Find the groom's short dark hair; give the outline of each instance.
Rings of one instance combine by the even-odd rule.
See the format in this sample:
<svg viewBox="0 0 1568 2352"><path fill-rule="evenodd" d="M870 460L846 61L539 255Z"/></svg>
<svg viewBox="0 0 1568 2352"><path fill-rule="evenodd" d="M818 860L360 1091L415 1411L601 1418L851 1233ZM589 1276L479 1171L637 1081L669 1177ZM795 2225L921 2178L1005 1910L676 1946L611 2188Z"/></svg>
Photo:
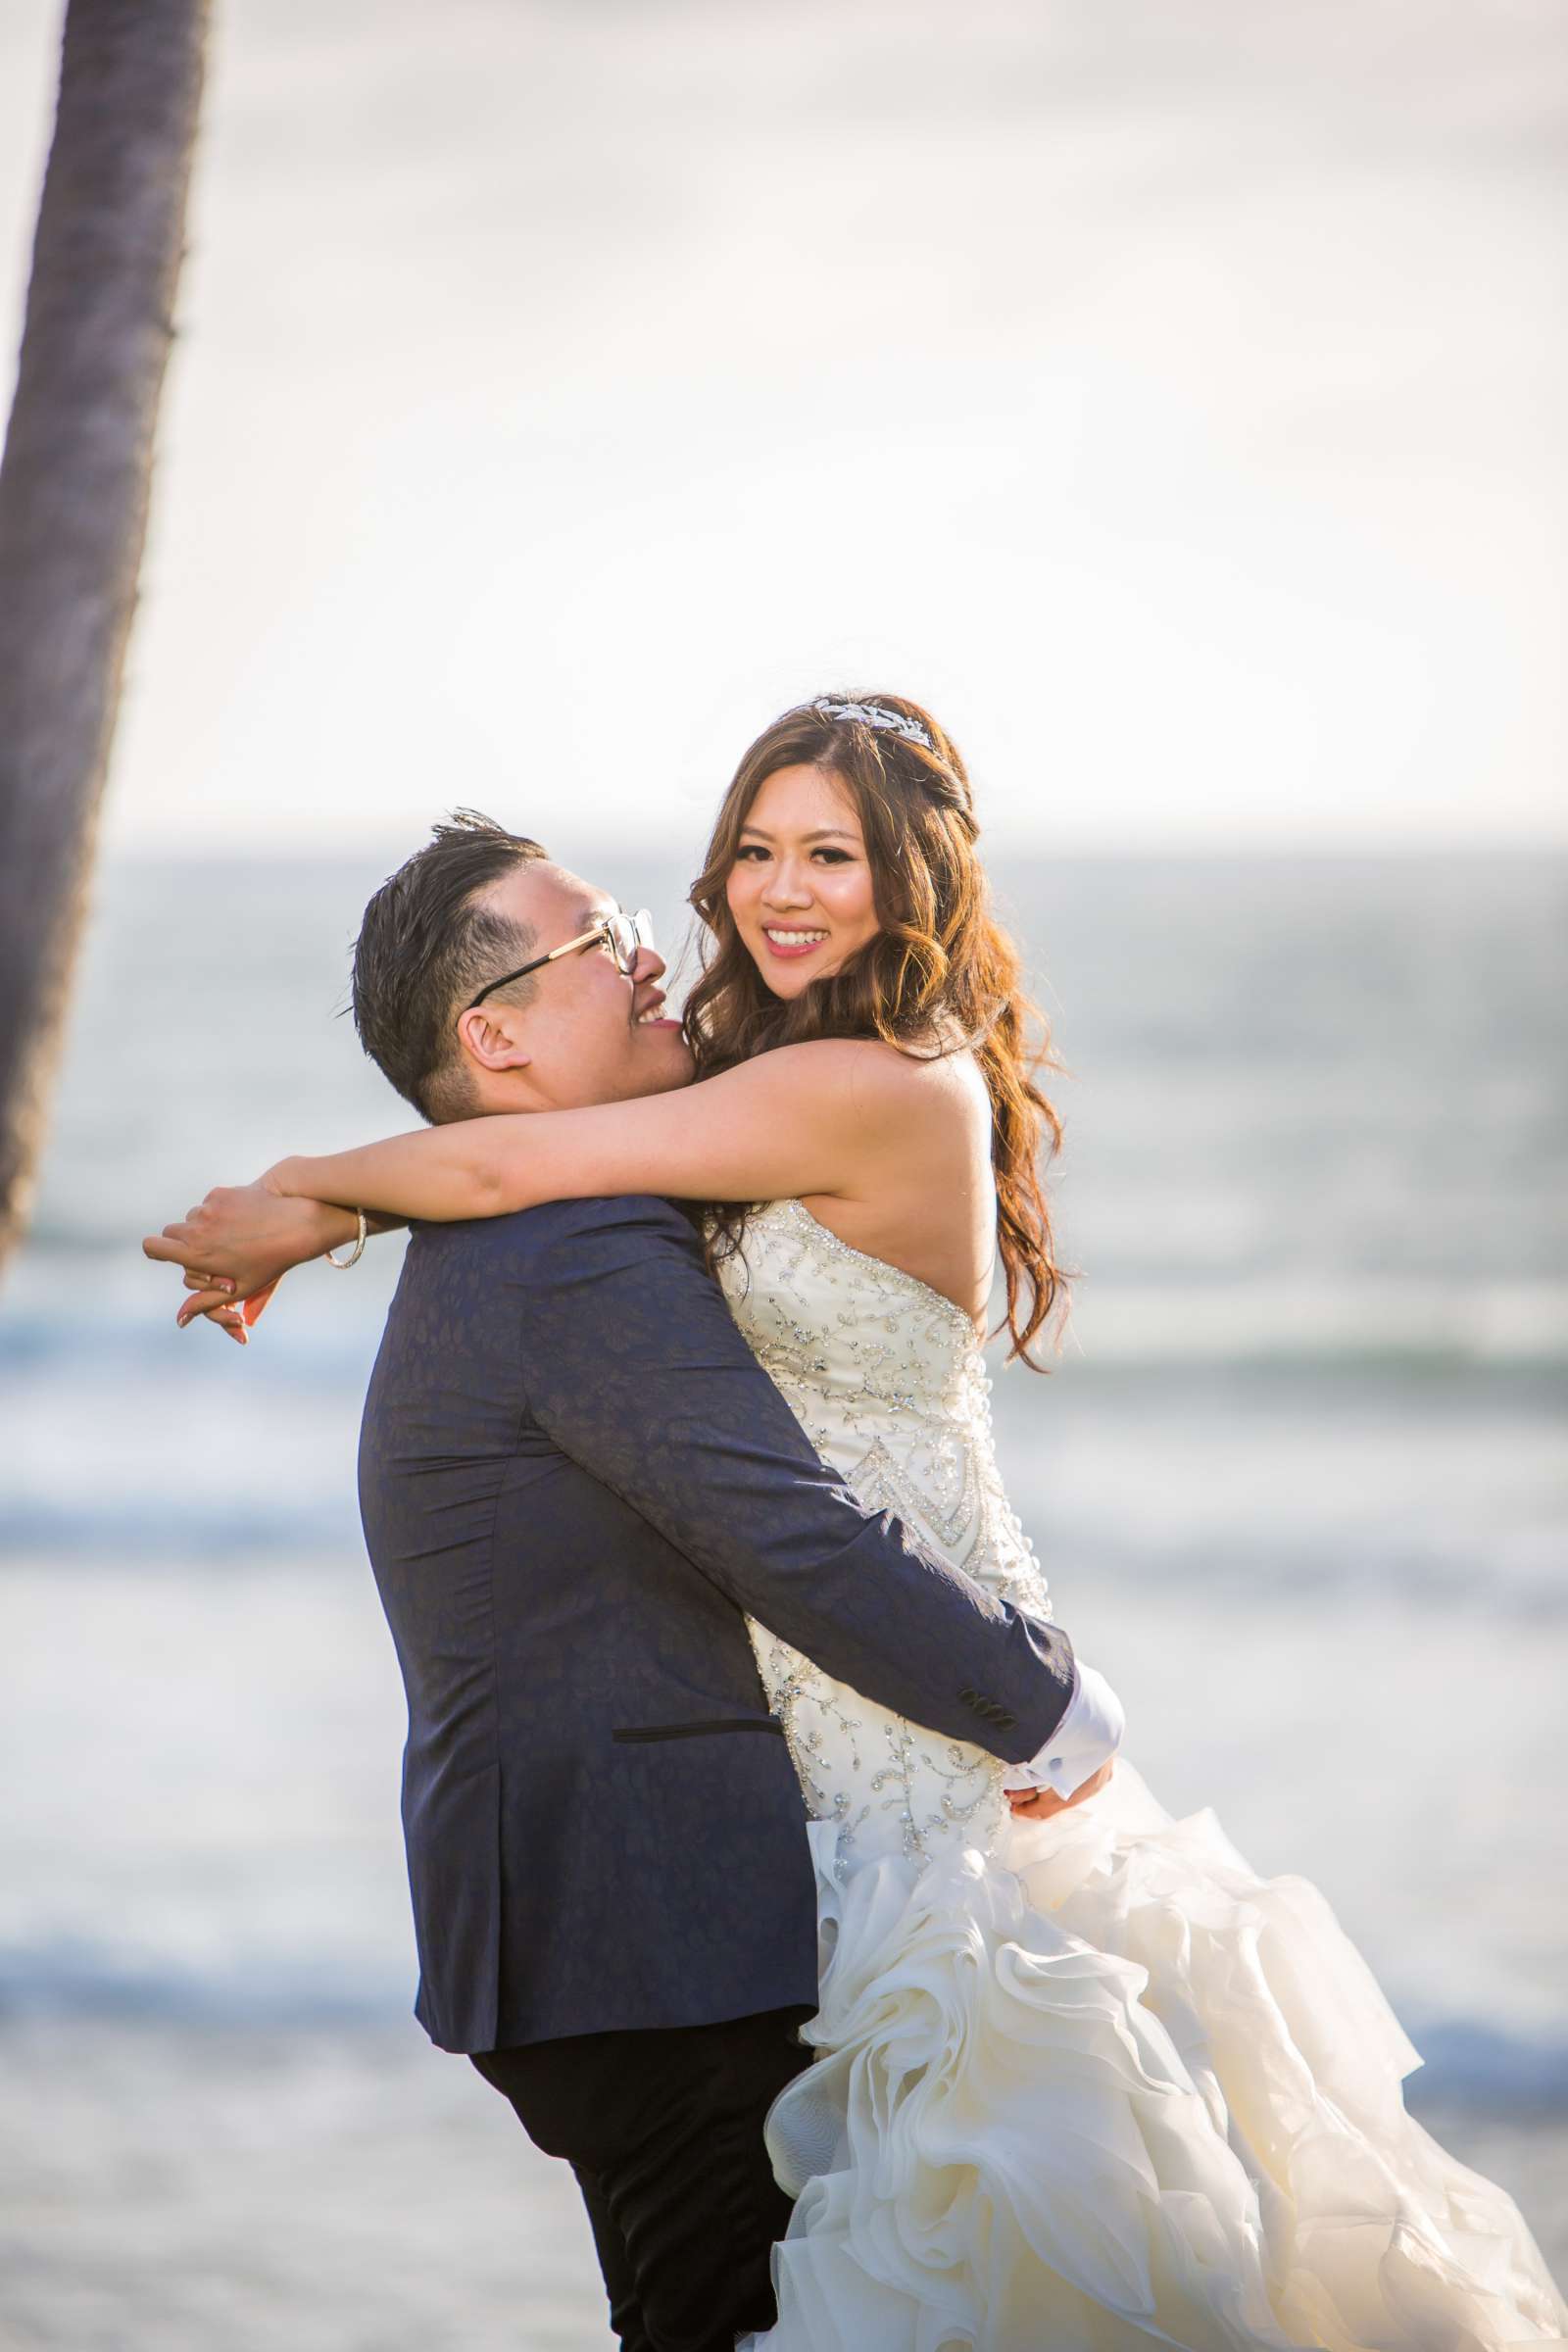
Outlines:
<svg viewBox="0 0 1568 2352"><path fill-rule="evenodd" d="M497 915L478 902L485 891L516 866L546 858L538 843L513 834L477 811L461 809L433 828L432 839L384 881L367 905L353 955L352 1010L362 1045L401 1095L434 1124L473 1114L478 1104L455 1033L456 1016L478 991L509 966L525 962L535 942L530 928ZM531 977L498 994L506 1002L525 1002L537 985Z"/></svg>

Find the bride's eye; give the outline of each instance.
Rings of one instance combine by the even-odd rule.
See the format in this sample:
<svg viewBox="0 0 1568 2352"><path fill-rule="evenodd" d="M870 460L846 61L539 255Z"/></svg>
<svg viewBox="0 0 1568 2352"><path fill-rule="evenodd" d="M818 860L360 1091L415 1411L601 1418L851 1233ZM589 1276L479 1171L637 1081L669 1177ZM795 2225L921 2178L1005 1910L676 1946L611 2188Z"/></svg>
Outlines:
<svg viewBox="0 0 1568 2352"><path fill-rule="evenodd" d="M832 848L822 848L814 853L816 857L830 863L844 864L852 861L852 854L846 851Z"/></svg>
<svg viewBox="0 0 1568 2352"><path fill-rule="evenodd" d="M755 862L765 858L768 853L761 844L744 844L736 851L736 862Z"/></svg>

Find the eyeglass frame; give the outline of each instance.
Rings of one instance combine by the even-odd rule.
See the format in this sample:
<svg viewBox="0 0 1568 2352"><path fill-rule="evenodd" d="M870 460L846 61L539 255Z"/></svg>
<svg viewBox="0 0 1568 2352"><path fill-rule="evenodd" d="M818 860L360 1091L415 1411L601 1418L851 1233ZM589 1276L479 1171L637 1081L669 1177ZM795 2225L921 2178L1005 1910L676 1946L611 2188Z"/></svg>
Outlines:
<svg viewBox="0 0 1568 2352"><path fill-rule="evenodd" d="M630 914L617 906L614 911L573 939L486 985L465 1009L473 1010L496 991L555 961L604 941L611 945L619 970L625 977L632 977L642 949L654 947L652 912L645 907ZM614 936L617 923L629 926L631 936L630 962Z"/></svg>

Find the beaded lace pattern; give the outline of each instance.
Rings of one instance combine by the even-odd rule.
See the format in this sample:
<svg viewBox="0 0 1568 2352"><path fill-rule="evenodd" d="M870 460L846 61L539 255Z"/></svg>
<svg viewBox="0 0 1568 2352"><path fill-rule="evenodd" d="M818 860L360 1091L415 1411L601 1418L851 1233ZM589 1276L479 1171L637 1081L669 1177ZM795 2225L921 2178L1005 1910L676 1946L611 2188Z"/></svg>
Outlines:
<svg viewBox="0 0 1568 2352"><path fill-rule="evenodd" d="M1022 2352L1047 2344L1203 2347L1205 2352L1352 2344L1407 2352L1568 2343L1568 2316L1509 2197L1449 2158L1403 2111L1399 2082L1420 2059L1322 1896L1303 1879L1258 1879L1207 1810L1174 1822L1127 1762L1064 1832L1025 1827L1006 1838L1000 1764L877 1708L754 1625L762 1681L786 1726L810 1813L823 1969L819 2011L803 2033L815 2056L773 2102L765 2132L775 2175L799 2200L774 2259L780 2322L742 2352L906 2352L939 2342ZM982 1351L965 1315L923 1284L839 1242L796 1200L755 1210L722 1276L736 1319L819 1452L866 1505L896 1508L918 1548L942 1553L995 1592L1047 1614L1045 1583L998 1482Z"/></svg>
<svg viewBox="0 0 1568 2352"><path fill-rule="evenodd" d="M995 1461L988 1377L975 1327L961 1309L921 1281L842 1242L794 1199L753 1210L719 1274L733 1316L813 1445L865 1508L895 1513L919 1550L942 1557L998 1594L1039 1616L1052 1615L1045 1577L1004 1492ZM958 1838L989 1851L1008 1814L1000 1788L1004 1766L980 1747L946 1740L876 1705L824 1672L755 1621L750 1628L769 1704L783 1724L810 1814L838 1825L838 1870L890 1849L923 1861Z"/></svg>

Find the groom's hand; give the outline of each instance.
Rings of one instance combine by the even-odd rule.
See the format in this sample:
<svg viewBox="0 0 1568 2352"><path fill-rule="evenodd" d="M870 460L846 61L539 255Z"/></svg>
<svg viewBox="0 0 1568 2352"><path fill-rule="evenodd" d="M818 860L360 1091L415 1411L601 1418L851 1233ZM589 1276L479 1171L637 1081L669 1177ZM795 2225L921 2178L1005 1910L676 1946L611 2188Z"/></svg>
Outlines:
<svg viewBox="0 0 1568 2352"><path fill-rule="evenodd" d="M1112 1777L1115 1762L1112 1756L1065 1799L1050 1789L1007 1791L1008 1802L1015 1817L1038 1821L1051 1819L1086 1801L1105 1787Z"/></svg>

